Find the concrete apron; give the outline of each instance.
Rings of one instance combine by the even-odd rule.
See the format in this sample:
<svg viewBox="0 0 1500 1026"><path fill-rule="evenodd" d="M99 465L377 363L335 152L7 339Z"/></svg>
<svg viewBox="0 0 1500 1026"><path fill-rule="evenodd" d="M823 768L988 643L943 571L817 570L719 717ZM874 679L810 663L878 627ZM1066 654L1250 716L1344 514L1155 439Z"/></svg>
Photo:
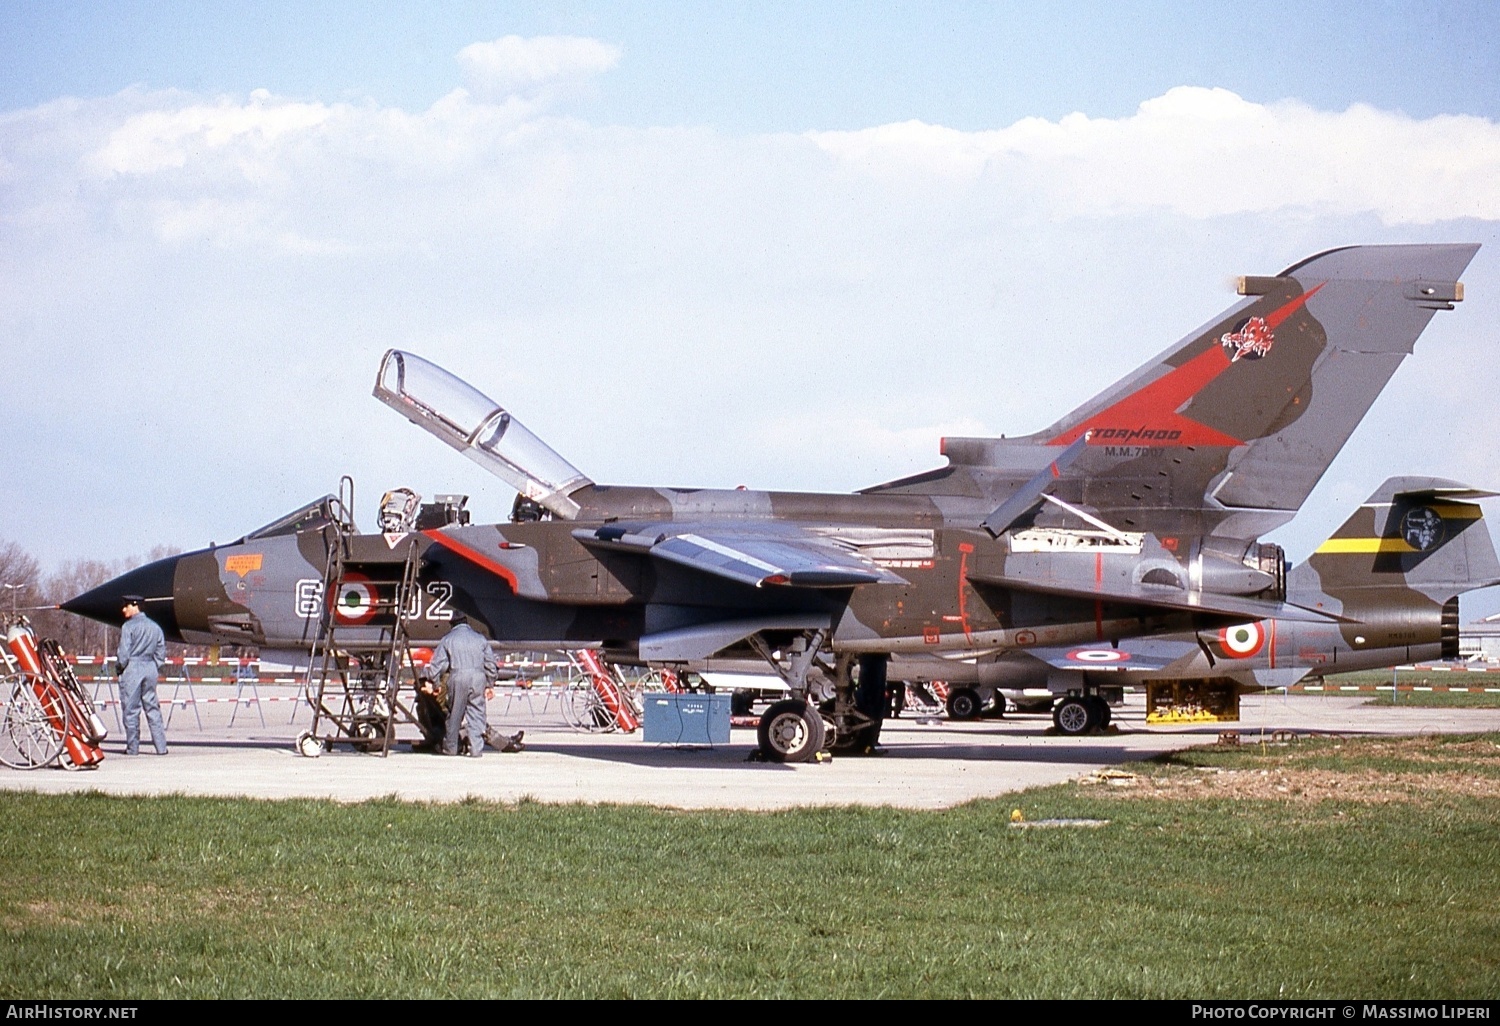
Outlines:
<svg viewBox="0 0 1500 1026"><path fill-rule="evenodd" d="M105 761L94 771L0 769L0 789L58 793L92 790L121 795L173 794L357 801L387 796L419 801L454 801L473 796L489 800L643 804L682 808L772 809L824 805L879 805L933 809L1075 779L1098 769L1216 741L1221 730L1238 730L1246 743L1285 729L1300 734L1381 734L1468 733L1500 730L1500 709L1376 708L1361 697L1260 695L1244 698L1241 723L1149 728L1144 722L1144 699L1133 695L1115 712L1113 729L1104 735L1078 738L1047 736L1051 716L1021 715L962 723L912 717L887 721L882 739L889 752L883 757L839 756L824 764L778 765L747 761L756 744L754 730L735 728L729 745L713 749L657 746L632 735L578 733L549 711L491 703L491 721L507 732L525 729L527 750L516 755L487 751L481 760L412 753L404 742L384 758L340 746L319 758L304 758L293 750L293 739L309 725L306 710L288 723L290 705L265 704L265 726L256 711L201 702L196 709L175 708L169 731L170 756L123 756L123 735L109 710L104 715L111 732Z"/></svg>

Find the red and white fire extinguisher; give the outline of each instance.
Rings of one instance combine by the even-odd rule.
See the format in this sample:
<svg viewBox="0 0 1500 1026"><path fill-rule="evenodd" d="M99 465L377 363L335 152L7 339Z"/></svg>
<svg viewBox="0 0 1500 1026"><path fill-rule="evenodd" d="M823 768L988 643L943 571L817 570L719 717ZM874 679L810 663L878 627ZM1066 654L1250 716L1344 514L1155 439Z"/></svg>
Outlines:
<svg viewBox="0 0 1500 1026"><path fill-rule="evenodd" d="M598 653L593 650L578 650L575 654L590 679L595 691L603 705L613 717L617 728L623 733L633 733L640 725L639 717L628 696L624 694Z"/></svg>
<svg viewBox="0 0 1500 1026"><path fill-rule="evenodd" d="M44 658L30 625L23 619L10 624L5 635L6 647L29 678L31 687L51 726L63 739L61 758L66 768L90 768L102 761L104 754L97 744L104 736L103 725L91 708L86 708L80 692L75 694L68 681L59 677L48 664L50 660Z"/></svg>

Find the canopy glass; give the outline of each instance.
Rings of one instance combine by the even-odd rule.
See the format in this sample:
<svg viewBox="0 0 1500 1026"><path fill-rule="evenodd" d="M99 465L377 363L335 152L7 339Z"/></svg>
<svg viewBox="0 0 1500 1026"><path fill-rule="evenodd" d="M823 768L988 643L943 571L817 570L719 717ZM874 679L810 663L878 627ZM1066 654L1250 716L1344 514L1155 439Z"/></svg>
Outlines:
<svg viewBox="0 0 1500 1026"><path fill-rule="evenodd" d="M500 405L458 377L413 354L391 349L383 357L374 391L375 397L505 481L519 492L565 519L574 519L580 508L567 495L592 482L531 432Z"/></svg>

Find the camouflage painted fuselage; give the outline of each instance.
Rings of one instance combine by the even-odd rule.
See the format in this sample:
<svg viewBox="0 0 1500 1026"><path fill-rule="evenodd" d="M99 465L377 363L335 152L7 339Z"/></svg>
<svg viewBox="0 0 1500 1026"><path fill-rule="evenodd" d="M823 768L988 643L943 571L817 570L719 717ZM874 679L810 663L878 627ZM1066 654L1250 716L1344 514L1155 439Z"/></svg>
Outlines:
<svg viewBox="0 0 1500 1026"><path fill-rule="evenodd" d="M1005 689L1048 688L1060 693L1081 691L1085 682L1095 686L1139 686L1161 681L1229 679L1247 687L1285 687L1307 676L1389 667L1417 661L1457 658L1459 646L1458 595L1500 583L1500 564L1479 505L1461 500L1492 495L1450 480L1400 477L1387 480L1311 557L1288 574L1288 604L1335 615L1338 620L1321 622L1272 619L1175 636L1138 637L1110 645L1040 646L974 661L912 660L893 662L891 674L901 679L943 680L955 685Z"/></svg>
<svg viewBox="0 0 1500 1026"><path fill-rule="evenodd" d="M706 624L743 620L828 623L835 652L980 651L1019 645L1090 642L1152 630L1189 629L1213 618L1184 611L1144 610L1105 601L1009 589L974 578L1004 576L1008 561L1035 561L1036 553L1013 554L1009 536L996 539L983 530L947 526L949 518L973 524L983 503L947 503L947 516L931 498L599 487L599 507L587 501L580 519L449 527L399 536L357 535L348 538L346 585L332 603L344 638L378 640L387 618L378 611L379 599L394 589L411 545L420 556L422 595L406 609L412 639L431 642L442 636L457 610L481 620L495 640L516 649L603 647L623 657L634 655L639 638ZM295 650L309 648L319 629L328 549L338 535L327 525L176 556L130 573L108 589L137 588L152 597L152 614L177 640ZM575 533L626 517L660 523L712 521L745 530L805 522L830 535L849 534L902 581L845 588L748 585L703 574L691 567L585 545ZM1049 553L1050 575L1082 581L1129 572L1139 562L1138 553ZM97 605L96 615L109 620L110 598L94 604L84 595L74 605Z"/></svg>
<svg viewBox="0 0 1500 1026"><path fill-rule="evenodd" d="M324 518L295 515L277 529L145 567L65 604L75 612L117 622L119 595L140 592L152 616L177 639L306 651L329 608L344 639L378 638L394 616L388 597L414 549L421 591L406 604L410 633L417 642L439 638L457 609L483 623L496 641L517 648L601 647L618 658L683 663L755 649L763 656L799 639L835 654L975 656L1205 630L1270 619L1312 623L1342 613L1286 606L1286 568L1280 550L1256 539L1292 516L1436 312L1463 298L1457 278L1477 246L1354 246L1318 254L1273 277L1241 279L1241 301L1045 431L1017 439L945 439L946 467L848 495L601 486L584 477L485 395L419 357L393 350L383 359L374 393L380 400L514 485L531 507L514 522L345 537ZM323 594L333 545L347 546L337 595ZM1395 622L1378 635L1392 644L1426 642Z"/></svg>

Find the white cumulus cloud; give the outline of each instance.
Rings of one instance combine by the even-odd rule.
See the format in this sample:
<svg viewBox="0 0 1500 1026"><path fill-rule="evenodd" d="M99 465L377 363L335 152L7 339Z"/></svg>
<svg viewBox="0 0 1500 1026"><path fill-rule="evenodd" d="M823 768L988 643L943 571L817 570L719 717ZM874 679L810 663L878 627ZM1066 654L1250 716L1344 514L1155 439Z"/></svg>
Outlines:
<svg viewBox="0 0 1500 1026"><path fill-rule="evenodd" d="M212 151L236 150L243 162L271 151L288 134L303 134L326 121L336 109L321 104L277 101L265 90L256 90L245 104L224 98L212 104L192 103L181 107L146 111L129 118L111 133L106 143L92 154L95 167L106 173L140 174L184 166L192 156Z"/></svg>
<svg viewBox="0 0 1500 1026"><path fill-rule="evenodd" d="M1481 117L1444 115L1421 119L1357 104L1342 112L1319 111L1296 101L1256 104L1222 88L1178 87L1142 103L1132 116L1114 119L1072 114L1055 121L1031 117L997 130L965 132L915 121L854 131L811 133L810 138L844 165L891 179L970 184L976 191L1024 197L1061 216L1129 215L1152 209L1171 210L1194 218L1293 210L1335 215L1372 212L1388 224L1427 223L1457 217L1500 219L1500 125Z"/></svg>
<svg viewBox="0 0 1500 1026"><path fill-rule="evenodd" d="M510 498L473 466L373 403L368 382L385 347L415 350L473 381L590 475L604 482L847 490L939 466L938 436L1036 431L1233 302L1232 275L1271 273L1319 249L1360 242L1477 241L1488 243L1466 276L1470 298L1440 316L1349 448L1340 476L1361 498L1396 471L1488 483L1496 447L1453 440L1493 438L1487 396L1499 393L1500 126L1487 119L1251 102L1224 90L1176 88L1123 118L1032 118L981 132L911 122L838 133L731 134L709 127L598 126L552 113L559 84L588 82L621 59L617 47L558 38L489 42L464 51L469 80L424 111L274 96L224 97L136 90L0 114L0 355L0 436L25 439L0 466L0 493L20 496L5 532L48 558L137 552L163 541L190 547L270 519L355 474L366 497L393 486L475 493L476 518L503 516ZM1457 365L1471 399L1434 411L1431 396Z"/></svg>
<svg viewBox="0 0 1500 1026"><path fill-rule="evenodd" d="M579 82L611 70L619 63L622 53L620 47L591 38L567 36L524 37L509 35L493 41L473 43L460 50L457 56L467 86L475 95L486 98L501 98L517 94L529 94L543 88Z"/></svg>

